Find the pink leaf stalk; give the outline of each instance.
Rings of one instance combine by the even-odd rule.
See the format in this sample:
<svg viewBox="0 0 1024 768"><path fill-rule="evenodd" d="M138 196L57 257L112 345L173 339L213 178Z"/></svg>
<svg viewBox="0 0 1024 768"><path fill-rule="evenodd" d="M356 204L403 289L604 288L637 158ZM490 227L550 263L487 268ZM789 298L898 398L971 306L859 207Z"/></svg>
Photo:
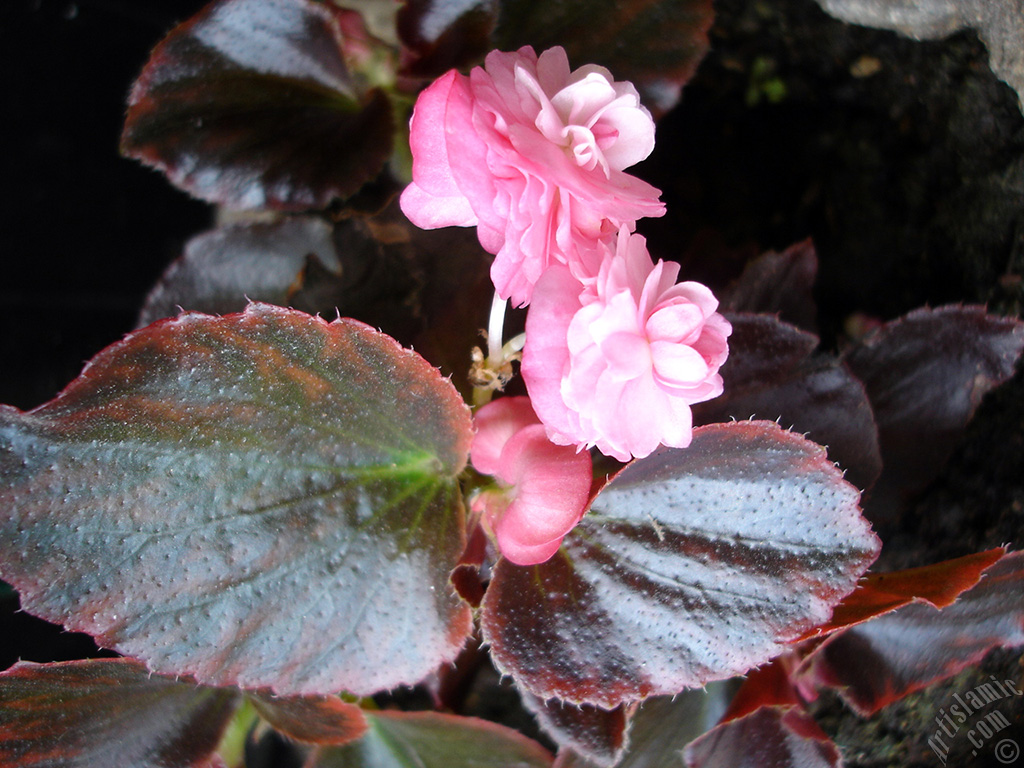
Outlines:
<svg viewBox="0 0 1024 768"><path fill-rule="evenodd" d="M614 81L607 69L591 64L571 72L564 49L555 46L539 55L527 46L514 53L494 51L467 77L452 69L419 95L410 125L410 142L413 155L413 180L401 197L401 208L412 222L423 228L476 225L483 248L496 256L490 272L499 295L522 307L530 302L534 286L548 267L559 263L580 274L578 253L626 226L631 232L639 218L665 214L658 189L622 171L648 156L654 145L654 123L632 83Z"/></svg>
<svg viewBox="0 0 1024 768"><path fill-rule="evenodd" d="M680 266L660 261L654 265L642 237L623 229L619 233L613 253L611 244L595 279L578 279L567 266L552 266L537 283L527 318L522 372L533 406L553 442L582 448L592 446L622 461L647 456L660 445L685 448L691 441L692 421L690 405L719 396L724 385L718 370L727 358L730 323L716 311L718 303L709 289L696 282L675 283Z"/></svg>
<svg viewBox="0 0 1024 768"><path fill-rule="evenodd" d="M530 565L546 561L558 550L564 537L579 521L586 509L591 485L592 467L589 454L551 443L526 397L506 397L480 408L476 416L477 433L471 447L470 458L475 469L483 474L494 475L501 488L482 492L474 501L474 510L481 512L484 525L492 532L503 556L517 565Z"/></svg>

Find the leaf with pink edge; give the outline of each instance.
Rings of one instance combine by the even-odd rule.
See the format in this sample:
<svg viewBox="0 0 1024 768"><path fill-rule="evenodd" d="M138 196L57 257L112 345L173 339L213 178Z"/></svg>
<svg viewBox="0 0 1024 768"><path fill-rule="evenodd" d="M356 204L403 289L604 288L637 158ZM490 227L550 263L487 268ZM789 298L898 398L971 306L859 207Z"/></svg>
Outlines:
<svg viewBox="0 0 1024 768"><path fill-rule="evenodd" d="M879 543L860 513L857 492L826 457L823 448L770 422L715 424L695 430L690 448L678 450L664 449L629 465L604 487L581 522L550 561L528 568L499 560L482 606L482 628L497 667L535 695L610 708L653 695L669 694L744 672L776 655L786 643L829 617L833 606L849 593L878 553Z"/></svg>
<svg viewBox="0 0 1024 768"><path fill-rule="evenodd" d="M343 319L332 322L268 305L251 305L244 313L221 318L190 313L149 326L100 353L56 399L28 413L0 406L0 574L18 590L26 611L96 637L101 644L142 659L156 671L193 675L201 682L272 690L281 694L321 694L346 689L361 695L417 680L456 655L471 627L470 610L449 587L448 576L465 546L465 514L456 478L464 466L472 433L468 410L451 385L422 358L360 322Z"/></svg>
<svg viewBox="0 0 1024 768"><path fill-rule="evenodd" d="M212 688L151 674L142 664L125 658L42 664L20 662L0 674L0 763L7 768L51 766L131 766L135 768L198 768L207 766L242 697L237 690Z"/></svg>
<svg viewBox="0 0 1024 768"><path fill-rule="evenodd" d="M164 172L173 183L198 198L233 208L322 209L336 199L347 199L380 174L391 152L393 124L391 103L380 89L366 87L350 63L364 54L367 41L357 13L312 0L215 0L198 14L175 29L156 47L131 92L121 146L124 153Z"/></svg>

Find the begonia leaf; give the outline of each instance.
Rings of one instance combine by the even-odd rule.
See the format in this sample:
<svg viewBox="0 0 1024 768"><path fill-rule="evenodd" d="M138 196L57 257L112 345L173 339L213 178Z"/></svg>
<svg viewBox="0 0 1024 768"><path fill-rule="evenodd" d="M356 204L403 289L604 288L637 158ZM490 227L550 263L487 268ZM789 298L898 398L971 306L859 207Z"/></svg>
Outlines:
<svg viewBox="0 0 1024 768"><path fill-rule="evenodd" d="M808 637L825 635L863 622L913 603L924 603L940 609L949 606L965 591L974 587L982 577L982 573L1005 555L1006 549L998 548L926 566L887 573L872 573L865 576L854 591L836 607L830 620L809 632Z"/></svg>
<svg viewBox="0 0 1024 768"><path fill-rule="evenodd" d="M813 353L819 343L817 337L768 315L728 315L734 330L729 340L730 355L721 371L725 385L724 395L694 407L695 423L703 424L756 417L778 421L828 448L829 457L845 470L847 479L859 488L868 488L882 472L877 431L864 387L841 362L830 356Z"/></svg>
<svg viewBox="0 0 1024 768"><path fill-rule="evenodd" d="M608 710L588 704L574 705L555 699L545 700L526 691L521 691L521 698L525 707L535 715L540 726L560 747L568 748L594 765L609 768L619 762L627 746L630 721L635 705L622 705Z"/></svg>
<svg viewBox="0 0 1024 768"><path fill-rule="evenodd" d="M468 411L452 386L419 356L359 322L343 319L330 323L298 312L256 303L240 314L220 318L190 313L154 324L100 353L56 399L28 413L0 407L0 574L18 589L25 611L95 636L99 643L144 660L155 671L194 675L200 682L269 689L280 694L316 694L347 689L360 695L420 679L456 653L471 629L470 612L447 583L464 545L464 511L455 477L464 467L472 431Z"/></svg>
<svg viewBox="0 0 1024 768"><path fill-rule="evenodd" d="M512 729L490 722L473 718L429 712L408 713L396 712L380 712L367 715L370 730L361 740L342 747L320 748L311 755L304 768L549 768L553 758L543 747Z"/></svg>
<svg viewBox="0 0 1024 768"><path fill-rule="evenodd" d="M186 246L185 254L169 267L148 296L139 321L139 326L177 314L180 308L218 314L242 311L250 300L290 306L305 312L353 317L411 343L420 327L413 300L421 284L409 241L384 242L375 234L373 221L355 217L332 225L317 217L296 217L270 224L244 224L221 227L193 238Z"/></svg>
<svg viewBox="0 0 1024 768"><path fill-rule="evenodd" d="M783 768L837 768L841 763L839 751L805 709L792 680L793 667L796 661L795 653L779 656L765 667L751 671L730 704L720 723L686 746L683 753L687 768L740 767L760 768L767 765Z"/></svg>
<svg viewBox="0 0 1024 768"><path fill-rule="evenodd" d="M825 641L806 658L799 673L804 680L815 685L835 688L856 711L866 716L914 691L951 676L979 661L993 648L1024 646L1024 552L1015 552L1007 555L986 570L981 582L950 606L940 610L924 604L911 605L833 635Z"/></svg>
<svg viewBox="0 0 1024 768"><path fill-rule="evenodd" d="M817 274L818 262L815 249L811 240L804 240L779 253L771 251L761 255L747 264L739 278L720 294L721 308L733 313L752 313L777 314L781 319L802 329L813 332L816 328L816 307L813 295L813 289Z"/></svg>
<svg viewBox="0 0 1024 768"><path fill-rule="evenodd" d="M939 472L985 394L1009 378L1024 345L1024 323L1016 319L986 314L983 307L952 305L933 309L924 307L883 326L850 350L845 359L853 372L864 384L878 425L883 471L864 506L874 521L894 517L906 497L923 489Z"/></svg>
<svg viewBox="0 0 1024 768"><path fill-rule="evenodd" d="M211 688L152 674L142 664L125 658L41 664L21 662L0 674L0 762L5 768L75 766L130 766L134 768L189 768L210 765L209 761L242 697L237 690Z"/></svg>
<svg viewBox="0 0 1024 768"><path fill-rule="evenodd" d="M405 48L407 60L402 64L405 74L427 77L437 77L452 68L461 68L481 60L492 47L491 37L497 21L500 0L406 0L397 14L397 31Z"/></svg>
<svg viewBox="0 0 1024 768"><path fill-rule="evenodd" d="M320 745L339 745L348 743L362 737L369 728L362 710L356 705L343 701L336 696L299 696L281 697L265 694L250 694L249 699L257 713L278 732L296 741Z"/></svg>
<svg viewBox="0 0 1024 768"><path fill-rule="evenodd" d="M562 0L556 3L545 0L501 0L500 16L495 36L495 47L502 50L515 50L524 45L532 45L537 52L559 44L566 49L570 64L573 68L593 63L607 67L617 80L630 80L638 87L648 108L659 113L669 110L678 100L681 88L691 77L710 46L707 33L714 18L711 0Z"/></svg>
<svg viewBox="0 0 1024 768"><path fill-rule="evenodd" d="M785 644L826 619L878 554L879 543L858 510L858 494L826 456L823 448L768 421L715 424L695 430L690 448L661 450L629 465L604 487L583 519L552 558L539 566L521 567L502 559L496 566L482 606L482 628L497 668L537 695L610 708L652 695L669 694L747 671L777 654Z"/></svg>
<svg viewBox="0 0 1024 768"><path fill-rule="evenodd" d="M274 223L234 224L200 234L189 241L182 256L171 264L148 294L137 324L139 328L166 317L174 317L181 309L220 314L242 311L250 300L280 305L288 305L290 296L310 257L340 280L341 265L333 237L334 228L326 221L313 217L296 217Z"/></svg>
<svg viewBox="0 0 1024 768"><path fill-rule="evenodd" d="M688 745L684 750L684 764L689 768L762 768L767 765L776 768L838 768L841 764L841 757L838 749L807 712L801 706L772 706L760 708L749 714L717 726Z"/></svg>
<svg viewBox="0 0 1024 768"><path fill-rule="evenodd" d="M681 751L687 744L710 728L719 720L727 705L731 682L710 683L705 689L688 690L672 697L653 697L642 702L637 706L630 725L627 750L614 768L665 768L669 766L682 766ZM559 752L554 768L593 768L597 764L568 749L564 749Z"/></svg>
<svg viewBox="0 0 1024 768"><path fill-rule="evenodd" d="M380 89L366 87L346 64L346 38L342 23L352 12L311 0L217 0L174 30L157 46L131 92L121 151L164 172L173 183L197 197L232 208L323 209L336 198L348 198L381 172L392 146L392 113L389 100Z"/></svg>

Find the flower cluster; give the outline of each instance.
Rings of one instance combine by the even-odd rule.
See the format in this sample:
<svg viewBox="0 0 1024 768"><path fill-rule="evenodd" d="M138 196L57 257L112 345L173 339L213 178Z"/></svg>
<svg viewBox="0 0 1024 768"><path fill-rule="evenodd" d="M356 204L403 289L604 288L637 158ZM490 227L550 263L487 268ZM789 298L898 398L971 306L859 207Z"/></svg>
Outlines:
<svg viewBox="0 0 1024 768"><path fill-rule="evenodd" d="M640 218L665 214L657 189L622 171L648 156L654 145L654 123L631 83L615 83L606 69L592 65L570 72L564 49L557 47L537 56L529 46L515 53L493 52L468 77L452 70L420 94L411 123L410 140L413 157L413 181L402 194L401 207L412 222L421 227L476 226L482 247L496 255L491 274L499 295L520 307L529 303L534 285L549 265L575 263L579 253Z"/></svg>
<svg viewBox="0 0 1024 768"><path fill-rule="evenodd" d="M621 461L647 456L660 445L686 447L692 435L691 405L720 395L730 325L717 311L717 300L704 285L677 281L679 265L652 261L643 238L633 232L639 218L665 214L658 190L623 170L647 157L654 147L654 123L632 83L615 81L607 70L593 64L571 71L564 50L556 47L538 55L528 46L513 53L493 52L467 76L451 70L420 94L410 125L414 180L403 193L400 206L418 227L476 226L482 247L496 256L490 272L499 297L528 308L522 370L529 400L505 399L480 410L472 455L475 468L498 479L500 488L480 497L478 508L506 557L521 563L540 562L550 556L583 512L592 469L583 448L593 447Z"/></svg>

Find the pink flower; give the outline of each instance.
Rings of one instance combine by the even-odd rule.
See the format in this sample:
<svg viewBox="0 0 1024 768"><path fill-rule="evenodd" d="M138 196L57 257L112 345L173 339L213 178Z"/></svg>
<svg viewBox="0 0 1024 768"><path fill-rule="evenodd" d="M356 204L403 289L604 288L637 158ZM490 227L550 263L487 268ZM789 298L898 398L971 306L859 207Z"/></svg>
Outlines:
<svg viewBox="0 0 1024 768"><path fill-rule="evenodd" d="M595 280L581 281L567 267L553 266L537 284L527 319L522 371L534 408L553 442L565 445L592 446L622 461L646 456L659 446L684 447L690 444L692 424L690 405L718 396L724 387L718 370L727 357L730 323L716 311L718 302L709 289L695 282L675 283L679 268L677 264L652 263L644 238L622 229L613 254L609 251Z"/></svg>
<svg viewBox="0 0 1024 768"><path fill-rule="evenodd" d="M467 77L452 70L433 83L418 98L409 129L413 159L413 181L401 196L401 207L410 220L422 228L476 225L482 247L496 256L490 273L500 295L521 306L530 302L534 284L551 264L574 265L577 248L606 237L625 225L631 230L638 218L664 215L658 189L622 171L646 157L654 146L654 123L631 83L614 81L606 69L592 64L570 72L565 50L557 46L537 56L531 47L512 53L494 51Z"/></svg>
<svg viewBox="0 0 1024 768"><path fill-rule="evenodd" d="M495 476L501 488L482 492L474 502L474 509L482 512L484 525L493 532L503 556L518 565L530 565L546 561L557 551L564 536L575 526L586 510L591 485L592 471L590 455L550 443L526 396L499 399L481 408L476 415L477 432L471 446L471 461L475 469L483 474Z"/></svg>

